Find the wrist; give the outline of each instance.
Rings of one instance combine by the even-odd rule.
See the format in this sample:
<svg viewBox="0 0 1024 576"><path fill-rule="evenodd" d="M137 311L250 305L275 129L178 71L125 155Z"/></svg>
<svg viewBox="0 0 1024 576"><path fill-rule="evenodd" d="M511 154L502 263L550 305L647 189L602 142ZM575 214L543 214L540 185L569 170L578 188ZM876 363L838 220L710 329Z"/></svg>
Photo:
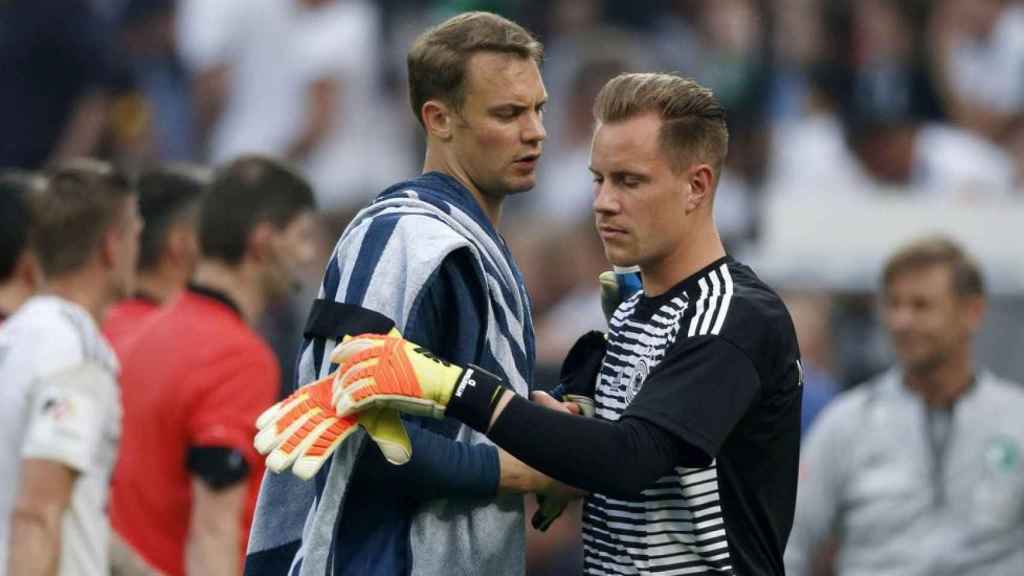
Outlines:
<svg viewBox="0 0 1024 576"><path fill-rule="evenodd" d="M445 415L459 420L468 426L482 433L486 433L489 427L498 402L502 397L505 389L500 378L476 366L468 365L457 378L445 411Z"/></svg>

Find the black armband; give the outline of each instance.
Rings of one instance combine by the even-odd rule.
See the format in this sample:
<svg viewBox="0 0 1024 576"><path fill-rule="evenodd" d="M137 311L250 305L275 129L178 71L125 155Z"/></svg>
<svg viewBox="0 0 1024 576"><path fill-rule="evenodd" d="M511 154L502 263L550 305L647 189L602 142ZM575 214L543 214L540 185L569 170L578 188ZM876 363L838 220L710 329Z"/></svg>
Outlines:
<svg viewBox="0 0 1024 576"><path fill-rule="evenodd" d="M249 466L242 453L234 448L218 446L193 446L188 450L186 465L189 471L200 479L215 491L221 490L232 486L246 479L249 474Z"/></svg>
<svg viewBox="0 0 1024 576"><path fill-rule="evenodd" d="M499 377L473 365L467 365L460 377L446 408L445 415L459 420L468 426L482 433L486 433L495 408L504 388Z"/></svg>

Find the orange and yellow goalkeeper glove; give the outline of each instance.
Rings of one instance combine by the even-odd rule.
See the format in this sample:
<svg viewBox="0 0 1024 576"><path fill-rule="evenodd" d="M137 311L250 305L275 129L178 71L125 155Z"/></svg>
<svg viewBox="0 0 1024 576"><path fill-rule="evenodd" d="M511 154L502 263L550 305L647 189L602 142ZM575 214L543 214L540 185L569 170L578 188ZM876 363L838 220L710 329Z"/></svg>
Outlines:
<svg viewBox="0 0 1024 576"><path fill-rule="evenodd" d="M256 423L259 430L254 441L256 449L265 456L268 469L278 473L290 468L293 474L303 479L312 478L344 440L361 425L378 445L387 460L395 464L404 464L411 456L411 444L398 413L394 410L380 408L343 418L336 415L332 400L338 371L322 379L302 387L261 414Z"/></svg>
<svg viewBox="0 0 1024 576"><path fill-rule="evenodd" d="M435 418L452 417L481 432L486 432L495 406L503 388L499 378L475 366L461 366L441 360L425 349L392 333L386 336L367 334L348 339L339 345L332 354L334 361L339 363L339 376L335 386L334 405L339 416L344 417L373 408L392 408L407 413Z"/></svg>

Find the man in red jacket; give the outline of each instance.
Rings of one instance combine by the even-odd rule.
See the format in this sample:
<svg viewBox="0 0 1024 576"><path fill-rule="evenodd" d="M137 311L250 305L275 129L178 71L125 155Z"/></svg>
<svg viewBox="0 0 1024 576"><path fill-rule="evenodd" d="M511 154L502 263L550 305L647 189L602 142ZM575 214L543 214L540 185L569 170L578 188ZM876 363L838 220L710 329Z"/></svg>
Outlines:
<svg viewBox="0 0 1024 576"><path fill-rule="evenodd" d="M218 170L202 202L198 235L202 252L193 283L183 295L153 317L134 339L123 362L122 383L125 412L123 442L113 488L111 517L114 528L151 564L165 574L238 574L263 470L263 462L252 447L256 416L278 398L280 371L271 350L252 328L269 303L284 296L297 285L298 270L314 258L314 200L311 188L299 175L274 160L252 156L239 158Z"/></svg>

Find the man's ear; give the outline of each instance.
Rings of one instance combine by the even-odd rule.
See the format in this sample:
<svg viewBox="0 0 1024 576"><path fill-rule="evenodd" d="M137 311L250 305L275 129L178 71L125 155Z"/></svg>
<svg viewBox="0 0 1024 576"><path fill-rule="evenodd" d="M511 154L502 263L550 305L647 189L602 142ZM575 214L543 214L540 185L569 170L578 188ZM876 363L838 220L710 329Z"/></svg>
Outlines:
<svg viewBox="0 0 1024 576"><path fill-rule="evenodd" d="M706 206L710 207L715 187L715 174L713 169L707 164L697 164L688 169L687 177L688 189L686 199L686 212L689 213Z"/></svg>
<svg viewBox="0 0 1024 576"><path fill-rule="evenodd" d="M980 329L987 307L986 299L982 296L967 296L963 298L963 304L965 316L965 320L970 334L976 334Z"/></svg>
<svg viewBox="0 0 1024 576"><path fill-rule="evenodd" d="M30 286L33 290L37 290L41 288L44 282L44 276L41 264L35 252L30 249L25 249L19 257L15 266L15 276L21 280L25 285Z"/></svg>
<svg viewBox="0 0 1024 576"><path fill-rule="evenodd" d="M272 248L271 244L274 237L274 227L272 223L268 221L264 221L255 225L250 232L248 236L245 256L253 258L257 262L264 262L270 255Z"/></svg>
<svg viewBox="0 0 1024 576"><path fill-rule="evenodd" d="M194 249L195 239L195 232L193 227L189 223L183 222L179 222L170 226L167 232L163 249L165 257L171 261L177 263L190 258Z"/></svg>
<svg viewBox="0 0 1024 576"><path fill-rule="evenodd" d="M116 226L109 226L102 236L99 257L101 262L105 268L112 268L116 262L119 248L121 231Z"/></svg>
<svg viewBox="0 0 1024 576"><path fill-rule="evenodd" d="M447 141L451 139L454 119L453 112L448 105L437 100L428 100L423 105L421 109L421 114L427 135L438 139L442 141Z"/></svg>

